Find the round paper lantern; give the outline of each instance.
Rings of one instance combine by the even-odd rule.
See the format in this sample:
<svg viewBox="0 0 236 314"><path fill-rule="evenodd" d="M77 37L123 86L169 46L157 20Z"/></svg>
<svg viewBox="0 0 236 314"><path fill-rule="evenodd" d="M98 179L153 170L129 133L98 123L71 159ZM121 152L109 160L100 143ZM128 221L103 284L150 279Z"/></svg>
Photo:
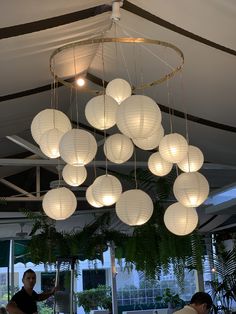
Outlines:
<svg viewBox="0 0 236 314"><path fill-rule="evenodd" d="M177 202L168 207L165 212L164 217L164 222L168 230L173 233L180 236L186 235L192 232L196 227L198 223L198 216L195 208L188 208Z"/></svg>
<svg viewBox="0 0 236 314"><path fill-rule="evenodd" d="M96 201L93 195L93 193L92 188L93 190L93 185L90 185L86 190L86 198L89 204L94 207L98 208L103 207L103 205Z"/></svg>
<svg viewBox="0 0 236 314"><path fill-rule="evenodd" d="M182 161L178 163L178 166L182 171L187 172L193 172L197 171L202 167L204 160L203 154L202 154L201 150L197 147L189 145L188 152L184 159Z"/></svg>
<svg viewBox="0 0 236 314"><path fill-rule="evenodd" d="M119 104L127 98L131 96L132 92L130 84L126 81L122 79L118 78L109 82L106 88L106 94L110 96L116 100L118 104Z"/></svg>
<svg viewBox="0 0 236 314"><path fill-rule="evenodd" d="M76 209L77 205L77 201L75 196L69 189L64 187L60 187L60 188L53 189L48 191L44 196L42 204L45 214L51 218L57 220L62 220L66 219L72 215Z"/></svg>
<svg viewBox="0 0 236 314"><path fill-rule="evenodd" d="M86 104L85 111L85 115L87 120L93 127L101 130L108 129L115 125L116 123L116 111L117 113L118 104L112 97L105 95L102 95L94 97Z"/></svg>
<svg viewBox="0 0 236 314"><path fill-rule="evenodd" d="M47 131L41 136L41 138L39 144L40 144L40 148L43 153L50 158L56 158L60 156L59 148L59 144L61 139L63 135L63 133L59 130L55 128L52 129Z"/></svg>
<svg viewBox="0 0 236 314"><path fill-rule="evenodd" d="M59 148L60 154L63 160L67 163L74 166L80 166L85 165L92 161L96 154L97 150L97 144L95 139L93 135L88 132L84 130L78 129L73 129L68 132L64 134L60 142Z"/></svg>
<svg viewBox="0 0 236 314"><path fill-rule="evenodd" d="M161 140L159 146L159 151L163 159L164 159L172 163L178 163L182 161L185 157L187 155L188 149L188 145L186 139L181 135L177 133L173 133L171 134L165 135Z"/></svg>
<svg viewBox="0 0 236 314"><path fill-rule="evenodd" d="M93 191L93 195L96 201L105 206L108 206L113 204L116 203L120 196L122 192L122 187L120 182L115 176L109 175L103 175L98 177L97 177L93 184L92 191Z"/></svg>
<svg viewBox="0 0 236 314"><path fill-rule="evenodd" d="M71 124L69 118L62 112L58 110L54 109L45 109L37 114L34 118L31 125L31 132L32 136L37 144L40 144L40 140L42 135L47 131L55 128L62 132L63 134L72 129Z"/></svg>
<svg viewBox="0 0 236 314"><path fill-rule="evenodd" d="M64 180L68 185L73 186L78 186L82 184L86 179L87 175L87 171L85 167L83 166L73 166L68 164L63 168L62 175Z"/></svg>
<svg viewBox="0 0 236 314"><path fill-rule="evenodd" d="M116 134L109 136L106 140L104 144L104 154L106 155L107 159L115 163L120 164L125 162L132 156L133 152L133 144L131 140L126 136L122 134Z"/></svg>
<svg viewBox="0 0 236 314"><path fill-rule="evenodd" d="M157 148L159 144L161 139L163 138L164 134L164 130L162 126L159 126L156 131L149 137L140 139L133 139L134 144L138 147L144 150L149 150Z"/></svg>
<svg viewBox="0 0 236 314"><path fill-rule="evenodd" d="M198 172L190 172L188 173L183 173L178 176L175 181L173 187L173 191L176 198L181 204L187 207L196 207L200 205L207 199L209 192L209 186L208 182L204 176Z"/></svg>
<svg viewBox="0 0 236 314"><path fill-rule="evenodd" d="M141 225L145 223L149 220L152 215L153 211L153 203L149 195L141 190L137 189L132 189L122 193L119 199L116 204L116 213L120 220L126 224L132 226Z"/></svg>
<svg viewBox="0 0 236 314"><path fill-rule="evenodd" d="M173 165L174 164L170 163L162 158L159 152L156 152L151 155L148 160L148 167L149 169L154 175L159 176L164 176L168 174L171 170Z"/></svg>
<svg viewBox="0 0 236 314"><path fill-rule="evenodd" d="M120 105L117 110L117 125L120 131L127 136L133 139L140 138L145 138L150 137L161 124L161 112L158 105L149 97L142 95L133 95L124 100Z"/></svg>

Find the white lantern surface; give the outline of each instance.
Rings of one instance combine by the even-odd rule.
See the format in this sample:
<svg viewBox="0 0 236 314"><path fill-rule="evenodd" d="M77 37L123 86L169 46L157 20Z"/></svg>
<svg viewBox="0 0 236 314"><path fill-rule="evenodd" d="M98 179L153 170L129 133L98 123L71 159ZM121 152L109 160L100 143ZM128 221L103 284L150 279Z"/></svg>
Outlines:
<svg viewBox="0 0 236 314"><path fill-rule="evenodd" d="M199 170L202 166L204 161L204 157L203 154L199 148L191 145L189 145L188 152L184 159L180 162L179 161L178 166L182 171L187 172L194 172Z"/></svg>
<svg viewBox="0 0 236 314"><path fill-rule="evenodd" d="M31 133L36 143L40 145L40 141L41 137L45 132L55 128L62 132L63 134L72 129L71 124L69 118L62 112L58 110L54 109L45 109L37 114L34 118L31 124Z"/></svg>
<svg viewBox="0 0 236 314"><path fill-rule="evenodd" d="M64 180L68 185L73 186L78 186L80 185L86 180L87 176L87 171L85 167L83 166L73 166L68 164L63 168L62 175L62 176Z"/></svg>
<svg viewBox="0 0 236 314"><path fill-rule="evenodd" d="M126 162L132 156L134 148L133 145L132 141L126 136L122 134L116 134L109 136L106 140L104 144L104 153L108 160L109 160L115 163L120 164Z"/></svg>
<svg viewBox="0 0 236 314"><path fill-rule="evenodd" d="M171 170L173 166L173 164L167 161L162 158L159 152L156 152L151 155L148 160L148 167L149 169L154 175L159 176L164 176L168 174Z"/></svg>
<svg viewBox="0 0 236 314"><path fill-rule="evenodd" d="M93 191L93 195L96 201L105 206L109 206L117 202L122 192L122 187L120 182L115 176L106 174L108 175L104 175L97 177L93 184L92 191Z"/></svg>
<svg viewBox="0 0 236 314"><path fill-rule="evenodd" d="M64 134L60 142L59 148L60 154L63 160L67 163L73 166L80 166L85 165L92 161L96 154L97 150L97 144L95 139L93 135L88 132L84 130L78 129L73 129L68 132Z"/></svg>
<svg viewBox="0 0 236 314"><path fill-rule="evenodd" d="M77 201L75 196L73 192L71 192L68 188L62 187L54 189L48 191L44 196L42 204L45 214L51 218L57 220L63 220L68 218L73 214L76 209L77 205Z"/></svg>
<svg viewBox="0 0 236 314"><path fill-rule="evenodd" d="M98 208L103 207L103 205L96 201L93 195L93 190L92 192L93 186L94 185L90 185L86 190L86 198L88 203L92 206Z"/></svg>
<svg viewBox="0 0 236 314"><path fill-rule="evenodd" d="M92 99L87 102L85 109L85 115L87 120L93 127L101 130L108 129L115 125L116 123L116 116L118 105L118 104L112 97L105 95L101 95L99 96L93 97Z"/></svg>
<svg viewBox="0 0 236 314"><path fill-rule="evenodd" d="M59 148L59 144L62 137L64 133L59 130L55 128L52 129L47 131L41 136L41 138L39 144L40 144L40 148L43 153L50 158L56 158L60 156Z"/></svg>
<svg viewBox="0 0 236 314"><path fill-rule="evenodd" d="M200 205L207 199L209 192L209 186L208 182L204 176L198 172L190 172L188 173L183 173L178 176L175 181L173 187L173 191L176 198L181 204L187 207L196 207Z"/></svg>
<svg viewBox="0 0 236 314"><path fill-rule="evenodd" d="M130 84L125 80L123 79L117 78L109 82L106 88L106 95L108 95L115 99L117 102L119 104L127 98L131 96L132 92Z"/></svg>
<svg viewBox="0 0 236 314"><path fill-rule="evenodd" d="M161 124L161 126L157 128L157 129L150 137L144 138L138 139L140 138L133 139L134 144L138 147L144 150L149 150L157 148L160 142L164 135L164 130L162 126Z"/></svg>
<svg viewBox="0 0 236 314"><path fill-rule="evenodd" d="M166 135L161 139L159 146L159 151L163 159L164 159L172 163L178 163L182 161L186 156L188 151L188 144L185 138L181 135L177 133L174 133Z"/></svg>
<svg viewBox="0 0 236 314"><path fill-rule="evenodd" d="M166 210L164 216L164 221L165 225L170 232L179 236L183 236L189 234L197 227L198 221L198 216L195 208L188 208L177 202L169 206Z"/></svg>
<svg viewBox="0 0 236 314"><path fill-rule="evenodd" d="M117 110L117 120L116 122L119 129L123 134L133 139L139 138L138 139L150 137L160 125L162 117L159 107L154 100L149 97L142 95L133 95L124 100L120 105Z"/></svg>
<svg viewBox="0 0 236 314"><path fill-rule="evenodd" d="M141 225L147 222L151 218L153 211L153 203L149 195L143 191L138 189L132 189L122 193L119 199L116 204L116 213L120 220L126 224L132 226Z"/></svg>

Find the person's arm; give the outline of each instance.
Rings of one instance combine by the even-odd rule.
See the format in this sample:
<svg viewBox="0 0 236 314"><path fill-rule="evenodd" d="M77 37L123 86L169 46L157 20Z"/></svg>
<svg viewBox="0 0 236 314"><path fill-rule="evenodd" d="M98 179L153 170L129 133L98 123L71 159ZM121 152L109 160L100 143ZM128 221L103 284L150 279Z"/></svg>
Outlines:
<svg viewBox="0 0 236 314"><path fill-rule="evenodd" d="M47 292L43 292L39 294L38 295L38 301L43 301L47 299L51 296L54 295L55 291L56 291L56 287L54 287L54 288ZM18 314L17 312L16 314Z"/></svg>
<svg viewBox="0 0 236 314"><path fill-rule="evenodd" d="M6 306L6 310L7 310L9 314L26 314L18 308L17 304L13 301L9 301L9 302Z"/></svg>

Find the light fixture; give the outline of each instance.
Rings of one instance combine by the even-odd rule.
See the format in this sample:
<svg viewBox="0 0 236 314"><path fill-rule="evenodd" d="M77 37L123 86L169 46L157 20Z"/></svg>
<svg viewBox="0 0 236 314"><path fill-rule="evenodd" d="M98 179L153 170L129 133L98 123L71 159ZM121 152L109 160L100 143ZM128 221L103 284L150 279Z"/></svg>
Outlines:
<svg viewBox="0 0 236 314"><path fill-rule="evenodd" d="M104 144L104 154L106 155L107 159L115 163L120 164L125 162L131 158L134 149L132 141L126 136L122 134L115 134L110 136L106 139L106 140Z"/></svg>
<svg viewBox="0 0 236 314"><path fill-rule="evenodd" d="M123 134L133 139L140 138L146 138L152 135L159 126L160 126L162 117L161 116L161 112L156 102L149 97L142 95L134 95L125 99L120 105L117 110L117 120L116 122L119 129Z"/></svg>
<svg viewBox="0 0 236 314"><path fill-rule="evenodd" d="M116 123L116 114L118 106L118 103L111 97L107 95L102 95L94 97L86 104L85 111L85 115L88 122L95 128L102 130L108 129L115 125Z"/></svg>
<svg viewBox="0 0 236 314"><path fill-rule="evenodd" d="M58 110L54 109L45 109L37 114L34 118L31 124L31 132L32 136L37 144L40 144L40 141L41 137L45 132L55 128L62 132L63 134L72 129L71 124L69 118L62 112Z"/></svg>
<svg viewBox="0 0 236 314"><path fill-rule="evenodd" d="M92 186L92 192L95 200L101 204L105 206L109 206L116 203L120 196L122 192L122 187L120 182L115 176L107 174L106 174L96 178Z"/></svg>
<svg viewBox="0 0 236 314"><path fill-rule="evenodd" d="M202 167L204 160L203 154L199 148L195 146L189 145L187 154L183 160L177 164L180 169L185 172L193 172L197 171Z"/></svg>
<svg viewBox="0 0 236 314"><path fill-rule="evenodd" d="M204 176L198 172L190 172L188 173L183 173L178 176L175 181L173 187L173 191L176 198L181 204L187 207L197 207L203 203L207 198L209 193L209 186L208 182Z"/></svg>
<svg viewBox="0 0 236 314"><path fill-rule="evenodd" d="M159 151L163 159L167 160L169 162L174 163L178 163L182 161L185 157L187 155L188 149L188 144L185 138L181 135L177 133L174 133L166 135L161 139L159 146Z"/></svg>
<svg viewBox="0 0 236 314"><path fill-rule="evenodd" d="M60 154L63 160L67 163L73 166L80 166L85 165L92 161L96 154L97 150L97 143L93 135L85 130L79 129L73 129L64 134L60 142L59 148Z"/></svg>
<svg viewBox="0 0 236 314"><path fill-rule="evenodd" d="M59 129L53 128L53 129L46 131L41 137L39 144L41 150L44 154L50 158L56 158L60 156L59 148L59 144L63 134Z"/></svg>
<svg viewBox="0 0 236 314"><path fill-rule="evenodd" d="M138 189L132 189L122 193L119 199L116 204L116 213L120 220L126 224L132 226L142 225L148 221L152 215L153 211L153 203L149 195L143 191Z"/></svg>
<svg viewBox="0 0 236 314"><path fill-rule="evenodd" d="M68 185L73 186L78 186L82 184L86 179L87 175L87 171L85 167L83 166L73 166L68 164L63 168L62 175L62 176L64 180Z"/></svg>
<svg viewBox="0 0 236 314"><path fill-rule="evenodd" d="M106 95L108 95L115 99L117 102L119 104L127 98L131 96L132 92L130 84L125 80L124 79L116 78L109 82L106 88Z"/></svg>
<svg viewBox="0 0 236 314"><path fill-rule="evenodd" d="M169 231L176 235L181 236L187 235L188 234L192 232L196 227L198 223L198 216L195 208L188 208L177 202L169 206L166 210L164 216L164 221L165 225Z"/></svg>
<svg viewBox="0 0 236 314"><path fill-rule="evenodd" d="M154 175L159 176L164 176L168 174L171 170L173 166L173 164L169 162L162 158L159 152L156 152L151 155L148 160L148 167L149 169Z"/></svg>
<svg viewBox="0 0 236 314"><path fill-rule="evenodd" d="M67 188L63 187L59 187L61 188L52 189L47 192L44 196L42 204L44 212L46 213L46 215L53 219L58 220L63 220L69 218L74 212L77 206L77 201L75 196L73 192L72 192Z"/></svg>
<svg viewBox="0 0 236 314"><path fill-rule="evenodd" d="M80 76L77 80L76 78L76 83L79 87L83 87L85 84L85 79L81 77Z"/></svg>
<svg viewBox="0 0 236 314"><path fill-rule="evenodd" d="M138 147L144 150L151 150L157 148L160 142L164 135L164 130L161 124L150 137L144 138L138 139L140 138L133 139L134 144Z"/></svg>
<svg viewBox="0 0 236 314"><path fill-rule="evenodd" d="M99 208L104 206L97 201L95 199L93 195L93 187L91 184L86 190L86 198L88 203L92 206L96 208Z"/></svg>

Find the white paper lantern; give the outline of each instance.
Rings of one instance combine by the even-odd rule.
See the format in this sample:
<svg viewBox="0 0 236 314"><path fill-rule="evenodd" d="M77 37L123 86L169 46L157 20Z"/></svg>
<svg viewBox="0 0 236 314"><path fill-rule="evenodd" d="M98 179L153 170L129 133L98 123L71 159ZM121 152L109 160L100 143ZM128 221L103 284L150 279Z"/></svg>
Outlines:
<svg viewBox="0 0 236 314"><path fill-rule="evenodd" d="M172 163L178 163L182 161L185 157L187 155L188 149L188 145L186 139L181 135L177 133L173 133L171 134L165 135L161 140L159 146L159 151L163 159L164 159Z"/></svg>
<svg viewBox="0 0 236 314"><path fill-rule="evenodd" d="M93 193L92 188L93 190L93 185L90 185L86 190L86 198L89 204L94 207L98 208L103 207L103 205L96 201L93 195Z"/></svg>
<svg viewBox="0 0 236 314"><path fill-rule="evenodd" d="M127 136L133 139L140 138L138 139L150 137L161 124L161 112L158 105L149 97L142 95L135 95L129 97L123 101L120 105L117 110L117 125L120 131Z"/></svg>
<svg viewBox="0 0 236 314"><path fill-rule="evenodd" d="M204 176L198 172L191 172L189 173L183 173L178 176L175 181L173 187L173 191L176 198L181 204L187 207L196 207L200 205L207 199L209 192L209 186L208 182Z"/></svg>
<svg viewBox="0 0 236 314"><path fill-rule="evenodd" d="M150 137L139 139L140 138L134 139L133 140L134 144L138 147L144 150L149 150L157 148L160 142L164 135L164 130L162 126L161 126L156 129L156 130Z"/></svg>
<svg viewBox="0 0 236 314"><path fill-rule="evenodd" d="M147 222L151 218L153 211L153 203L149 195L141 190L137 189L132 189L122 193L119 199L116 204L116 213L120 220L126 224L132 226L141 225Z"/></svg>
<svg viewBox="0 0 236 314"><path fill-rule="evenodd" d="M154 175L159 176L164 176L168 174L171 170L174 164L170 163L162 158L159 152L156 152L151 155L148 160L148 167L149 169Z"/></svg>
<svg viewBox="0 0 236 314"><path fill-rule="evenodd" d="M164 222L168 230L173 233L177 235L182 236L186 235L192 232L196 227L198 223L198 216L195 208L188 208L177 202L169 206L166 210L164 216Z"/></svg>
<svg viewBox="0 0 236 314"><path fill-rule="evenodd" d="M193 172L197 171L202 167L204 160L203 154L199 148L191 145L189 145L188 152L184 159L180 162L179 161L178 166L182 171L187 172Z"/></svg>
<svg viewBox="0 0 236 314"><path fill-rule="evenodd" d="M53 189L47 192L44 196L42 204L44 212L46 213L46 215L53 219L58 220L62 220L66 219L72 215L76 209L77 205L77 201L75 196L73 192L71 192L68 188L62 187L54 189Z"/></svg>
<svg viewBox="0 0 236 314"><path fill-rule="evenodd" d="M59 130L55 128L45 132L41 137L39 144L40 144L40 148L43 153L50 158L56 158L60 156L59 148L59 144L61 139L63 135L63 133Z"/></svg>
<svg viewBox="0 0 236 314"><path fill-rule="evenodd" d="M78 129L73 129L65 134L64 134L60 142L59 148L60 154L63 160L67 163L74 166L80 166L85 165L92 161L96 154L97 150L97 144L95 139L93 135L88 132L84 130Z"/></svg>
<svg viewBox="0 0 236 314"><path fill-rule="evenodd" d="M104 153L108 160L109 160L115 163L120 164L125 162L132 156L134 148L133 145L132 141L126 136L122 134L116 134L109 136L106 140L104 144Z"/></svg>
<svg viewBox="0 0 236 314"><path fill-rule="evenodd" d="M106 88L106 94L110 96L116 100L118 104L119 104L127 98L131 96L132 92L130 84L126 81L122 79L118 78L109 82Z"/></svg>
<svg viewBox="0 0 236 314"><path fill-rule="evenodd" d="M87 171L85 167L83 166L73 166L68 164L63 168L62 175L64 180L68 185L73 186L78 186L82 184L86 179L87 175Z"/></svg>
<svg viewBox="0 0 236 314"><path fill-rule="evenodd" d="M101 130L108 129L115 125L116 123L116 111L117 113L118 104L112 97L105 95L102 95L94 97L86 104L85 111L85 115L87 120L93 127Z"/></svg>
<svg viewBox="0 0 236 314"><path fill-rule="evenodd" d="M92 191L93 191L93 195L96 201L105 206L109 206L117 202L122 192L122 187L120 182L115 176L109 175L103 175L98 177L97 177L93 184Z"/></svg>
<svg viewBox="0 0 236 314"><path fill-rule="evenodd" d="M40 144L40 141L41 137L45 132L55 128L61 131L63 134L72 129L71 124L69 118L62 112L58 110L54 109L45 109L37 114L34 118L31 124L31 132L32 136L37 144Z"/></svg>

